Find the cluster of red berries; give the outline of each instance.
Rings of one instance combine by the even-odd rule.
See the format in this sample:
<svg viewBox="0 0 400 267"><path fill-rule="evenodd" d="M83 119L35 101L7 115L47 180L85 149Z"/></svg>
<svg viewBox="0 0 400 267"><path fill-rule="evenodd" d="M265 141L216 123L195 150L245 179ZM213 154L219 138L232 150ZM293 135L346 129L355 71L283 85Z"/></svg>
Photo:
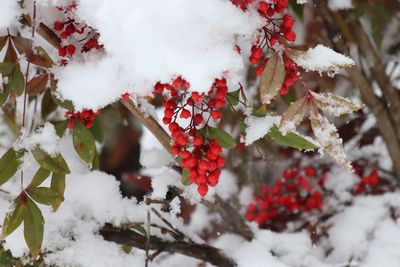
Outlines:
<svg viewBox="0 0 400 267"><path fill-rule="evenodd" d="M260 30L261 35L251 48L251 54L248 61L255 66L256 75L261 76L270 58L265 52L272 50L275 45L281 43L281 38L283 38L287 41L292 42L296 40L296 35L293 30L294 20L290 15L286 14L282 16L276 16L276 14L282 14L287 7L288 9L288 0L275 0L271 1L259 1L257 6L259 14L265 19L266 23ZM299 75L297 67L295 63L285 56L285 52L283 50L283 56L285 65L286 75L285 81L279 93L283 95L287 94L289 87L293 85L295 81L297 81ZM247 4L254 2L252 1L231 1L236 5L242 9L246 9Z"/></svg>
<svg viewBox="0 0 400 267"><path fill-rule="evenodd" d="M55 21L54 26L55 31L60 32L60 37L65 43L68 38L78 33L80 41L74 42L81 47L80 49L81 53L88 52L93 49L101 49L104 47L98 41L99 35L96 31L89 27L85 24L78 23L75 19L68 16L70 12L75 12L77 4L75 2L65 7L57 7L57 10L64 12L66 15L66 21ZM61 46L58 51L59 56L62 58L59 63L64 67L67 63L66 57L71 57L75 54L76 50L76 46L72 44L66 44L68 45Z"/></svg>
<svg viewBox="0 0 400 267"><path fill-rule="evenodd" d="M281 94L279 95L284 95L288 93L289 89L299 78L299 72L298 67L290 58L285 55L283 55L283 59L285 68L285 79L283 84L279 92Z"/></svg>
<svg viewBox="0 0 400 267"><path fill-rule="evenodd" d="M99 114L99 111L94 111L90 109L80 112L67 111L65 114L66 118L69 120L68 123L67 127L71 130L74 126L74 124L75 120L76 120L82 123L86 128L90 128L93 126L93 122L98 114Z"/></svg>
<svg viewBox="0 0 400 267"><path fill-rule="evenodd" d="M188 91L190 84L182 78L178 77L169 84L165 83L157 83L153 92L163 94L164 98L163 105L165 109L164 112L163 123L167 125L169 129L173 143L171 149L171 153L176 156L180 156L182 160L181 167L187 170L189 180L193 183L197 185L197 190L201 196L205 196L208 191L208 187L217 185L221 173L220 168L224 167L225 161L221 156L222 148L217 140L208 137L207 127L210 119L216 121L221 118L221 109L225 104L228 89L225 78L216 79L207 95ZM178 117L187 122L178 124Z"/></svg>
<svg viewBox="0 0 400 267"><path fill-rule="evenodd" d="M286 169L283 173L281 178L276 180L274 184L270 186L266 185L261 186L259 194L255 196L255 202L249 205L246 214L248 220L257 222L261 228L271 228L274 222L280 222L285 224L301 212L308 213L314 211L320 211L323 207L322 189L319 185L325 176L317 177L317 172L315 168L307 166L301 169L294 168Z"/></svg>
<svg viewBox="0 0 400 267"><path fill-rule="evenodd" d="M369 175L370 176L363 176L363 172L362 168L359 168L355 167L355 171L358 176L359 176L360 180L356 185L356 189L355 187L354 192L356 194L362 194L371 192L375 186L377 186L380 181L380 178L378 173L377 170L372 170Z"/></svg>

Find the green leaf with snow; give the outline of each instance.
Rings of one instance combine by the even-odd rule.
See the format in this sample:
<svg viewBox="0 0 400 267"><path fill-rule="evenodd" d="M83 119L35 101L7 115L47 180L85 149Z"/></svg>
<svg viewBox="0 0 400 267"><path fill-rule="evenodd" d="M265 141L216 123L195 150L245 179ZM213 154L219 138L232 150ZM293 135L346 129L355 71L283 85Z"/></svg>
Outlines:
<svg viewBox="0 0 400 267"><path fill-rule="evenodd" d="M279 130L277 126L273 126L275 127L272 127L268 134L272 139L279 143L283 145L289 146L297 149L312 150L320 148L315 144L310 141L305 137L304 137L297 133L289 132L285 135L282 134Z"/></svg>
<svg viewBox="0 0 400 267"><path fill-rule="evenodd" d="M3 239L9 235L14 231L22 224L25 214L27 210L27 206L22 203L21 199L21 195L14 200L14 201L10 209L7 213L4 220L2 227L2 237Z"/></svg>
<svg viewBox="0 0 400 267"><path fill-rule="evenodd" d="M37 147L31 151L35 159L39 164L42 167L52 172L63 174L69 174L70 172L69 168L66 162L60 153L54 156L49 155L48 153L41 149Z"/></svg>

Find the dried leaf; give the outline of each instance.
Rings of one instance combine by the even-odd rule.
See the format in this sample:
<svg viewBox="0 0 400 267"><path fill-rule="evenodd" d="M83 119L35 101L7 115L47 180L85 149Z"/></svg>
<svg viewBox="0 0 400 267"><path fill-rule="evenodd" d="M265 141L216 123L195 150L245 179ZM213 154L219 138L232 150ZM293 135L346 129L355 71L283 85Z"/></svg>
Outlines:
<svg viewBox="0 0 400 267"><path fill-rule="evenodd" d="M274 52L268 62L265 68L261 78L260 87L260 99L263 104L270 104L271 100L275 98L282 86L286 75L285 70L284 64L281 56L276 52Z"/></svg>
<svg viewBox="0 0 400 267"><path fill-rule="evenodd" d="M46 68L48 68L52 67L53 63L53 61L48 54L43 48L39 47L35 47L33 51L27 54L27 60L33 64Z"/></svg>
<svg viewBox="0 0 400 267"><path fill-rule="evenodd" d="M31 53L33 41L30 39L29 39L22 37L16 36L12 36L11 38L16 49L18 50L19 54L27 54Z"/></svg>
<svg viewBox="0 0 400 267"><path fill-rule="evenodd" d="M54 31L47 26L43 23L40 23L38 28L37 29L37 33L57 49L60 48L61 44L61 40Z"/></svg>
<svg viewBox="0 0 400 267"><path fill-rule="evenodd" d="M27 93L30 95L36 95L44 91L45 90L49 79L49 75L47 74L44 74L36 76L29 81L27 85Z"/></svg>

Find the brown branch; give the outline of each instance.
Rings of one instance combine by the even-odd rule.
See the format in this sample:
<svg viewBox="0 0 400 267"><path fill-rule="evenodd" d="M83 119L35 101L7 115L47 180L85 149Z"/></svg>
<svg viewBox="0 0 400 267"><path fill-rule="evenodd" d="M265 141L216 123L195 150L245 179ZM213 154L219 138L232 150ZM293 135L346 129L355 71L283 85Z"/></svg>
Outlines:
<svg viewBox="0 0 400 267"><path fill-rule="evenodd" d="M180 241L164 241L159 238L154 236L150 236L148 244L150 250L162 251L172 253L177 253L203 261L221 267L233 267L237 265L229 258L222 253L219 249L206 245L202 245L190 242ZM142 250L146 250L146 237L130 230L117 228L107 225L100 230L100 234L104 237L105 240L117 243L117 244L131 246Z"/></svg>

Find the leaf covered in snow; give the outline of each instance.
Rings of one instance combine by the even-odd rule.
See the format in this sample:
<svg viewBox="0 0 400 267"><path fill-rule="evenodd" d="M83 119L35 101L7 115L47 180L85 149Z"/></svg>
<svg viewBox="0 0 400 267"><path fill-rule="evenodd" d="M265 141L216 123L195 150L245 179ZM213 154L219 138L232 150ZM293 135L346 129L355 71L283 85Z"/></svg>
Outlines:
<svg viewBox="0 0 400 267"><path fill-rule="evenodd" d="M312 94L314 101L319 108L325 112L330 115L336 116L340 116L346 114L350 114L359 110L365 106L361 104L356 104L350 101L349 99L328 93L329 94L323 93L318 93L312 92Z"/></svg>
<svg viewBox="0 0 400 267"><path fill-rule="evenodd" d="M305 114L307 109L307 96L304 96L304 97L292 103L282 116L280 125L279 126L280 131L285 135L286 133L290 131L294 131L303 120Z"/></svg>
<svg viewBox="0 0 400 267"><path fill-rule="evenodd" d="M345 68L351 67L355 64L352 59L339 53L338 53L331 49L322 45L317 45L315 48L311 48L304 52L300 51L295 51L291 50L288 54L295 63L303 68L308 71L327 72L333 73L337 73L340 69Z"/></svg>
<svg viewBox="0 0 400 267"><path fill-rule="evenodd" d="M328 119L320 114L315 112L311 112L311 117L310 117L312 129L314 134L321 146L323 153L327 154L339 164L343 167L350 171L353 169L347 158L343 148L343 140L339 136L336 127L328 121Z"/></svg>

